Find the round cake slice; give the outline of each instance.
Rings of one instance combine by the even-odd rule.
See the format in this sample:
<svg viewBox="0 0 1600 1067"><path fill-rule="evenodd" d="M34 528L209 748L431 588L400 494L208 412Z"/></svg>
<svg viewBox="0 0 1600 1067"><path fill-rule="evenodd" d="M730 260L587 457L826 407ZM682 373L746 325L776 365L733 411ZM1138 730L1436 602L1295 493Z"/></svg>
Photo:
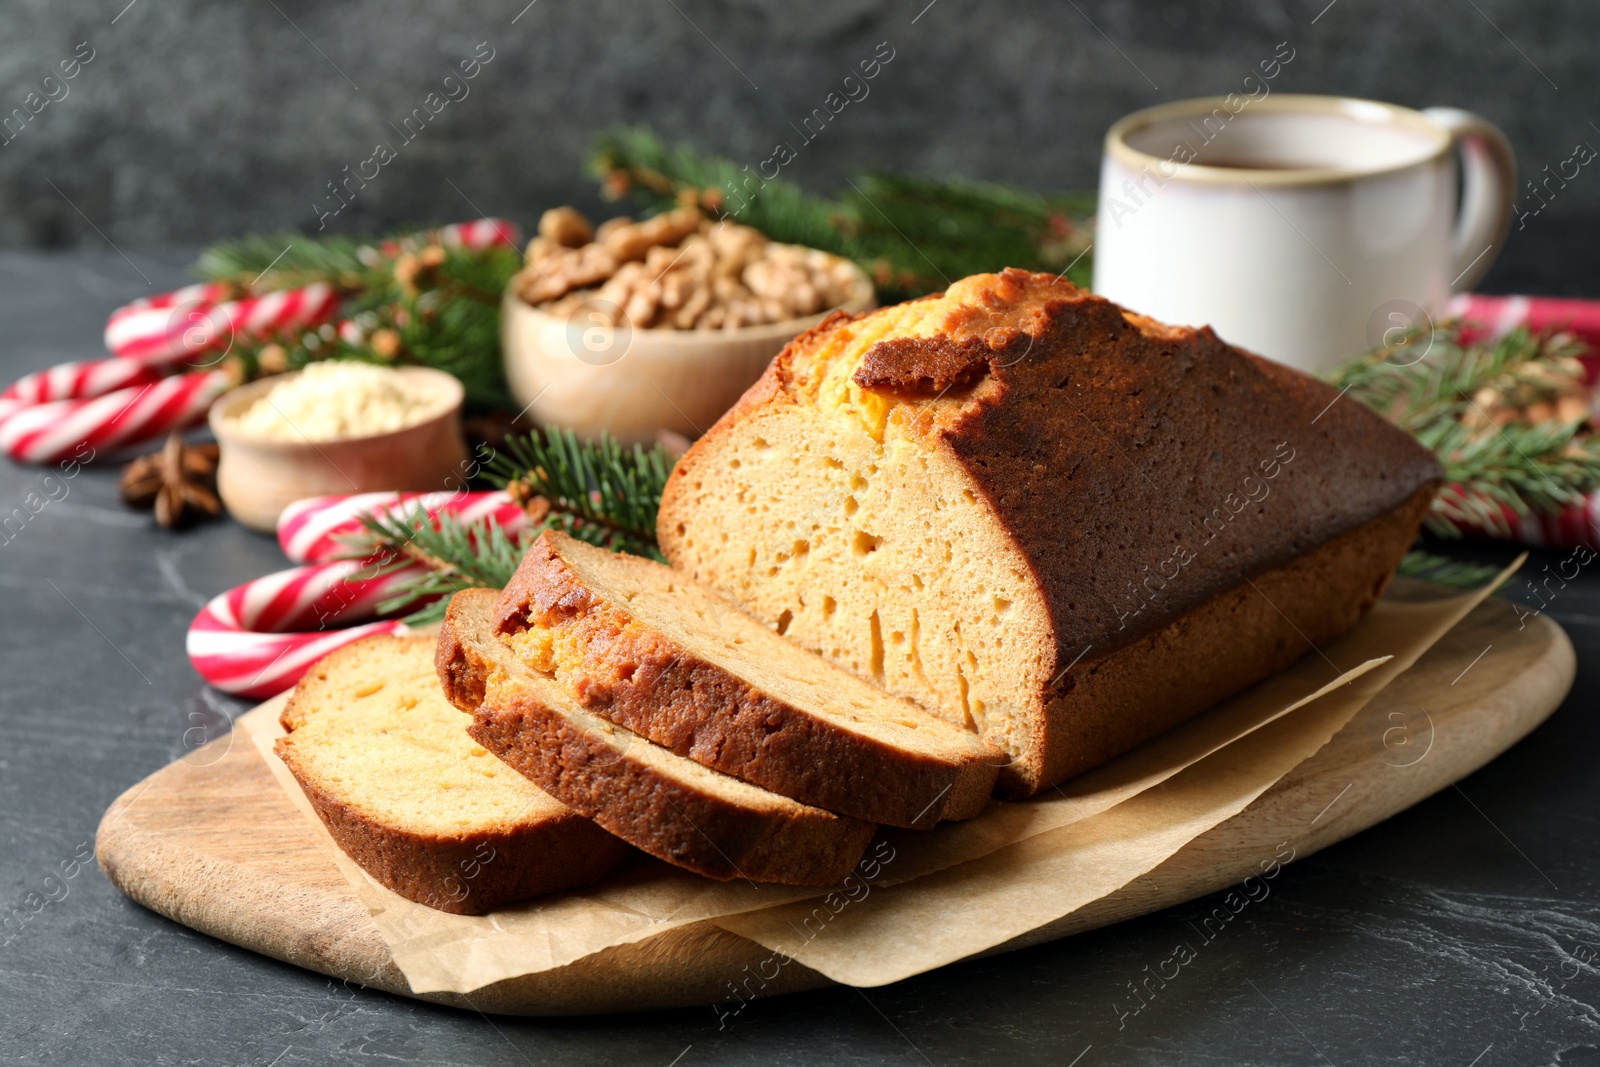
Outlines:
<svg viewBox="0 0 1600 1067"><path fill-rule="evenodd" d="M279 719L288 734L274 746L340 848L381 884L413 901L453 914L482 914L507 903L588 884L616 866L630 851L625 843L545 793L469 737L461 714L445 699L432 665L434 638L373 636L334 652L315 665L299 682Z"/></svg>

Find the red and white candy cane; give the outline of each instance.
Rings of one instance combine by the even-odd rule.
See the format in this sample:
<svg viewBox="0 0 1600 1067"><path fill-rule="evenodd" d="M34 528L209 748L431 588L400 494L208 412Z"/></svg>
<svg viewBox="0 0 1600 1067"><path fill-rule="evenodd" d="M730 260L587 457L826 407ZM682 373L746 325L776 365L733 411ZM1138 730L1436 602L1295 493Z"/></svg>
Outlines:
<svg viewBox="0 0 1600 1067"><path fill-rule="evenodd" d="M332 559L349 548L338 536L359 529L361 514L423 506L431 517L448 512L469 523L492 517L511 530L528 525L528 515L501 492L398 494L390 492L311 498L292 505L279 520L279 539L290 559L307 561L305 565L267 575L213 598L191 624L187 645L191 662L206 681L219 689L245 698L264 699L293 685L314 662L335 649L372 634L405 634L410 630L398 619L371 621L379 603L395 595L404 582L422 570L411 564L379 577L374 560Z"/></svg>
<svg viewBox="0 0 1600 1067"><path fill-rule="evenodd" d="M157 360L186 359L225 346L233 335L260 339L321 324L334 318L340 306L340 293L321 282L306 287L228 299L229 288L223 283L201 283L134 302L112 313L105 330L105 346L116 355ZM452 247L480 249L502 244L515 245L520 232L506 220L487 218L426 231L381 245L380 252L393 255L407 248L436 242Z"/></svg>
<svg viewBox="0 0 1600 1067"><path fill-rule="evenodd" d="M1507 516L1512 532L1510 539L1524 545L1549 548L1593 547L1600 538L1600 496L1590 495L1583 503L1570 506L1555 514L1534 514L1522 517Z"/></svg>
<svg viewBox="0 0 1600 1067"><path fill-rule="evenodd" d="M1461 528L1470 535L1535 547L1558 549L1564 548L1591 547L1600 542L1600 495L1591 494L1581 502L1570 505L1555 513L1534 513L1519 515L1507 506L1502 509L1504 528L1500 530L1488 525L1460 523Z"/></svg>
<svg viewBox="0 0 1600 1067"><path fill-rule="evenodd" d="M351 546L343 539L361 531L363 515L409 512L421 506L433 517L446 512L468 525L492 517L508 532L515 532L529 525L528 514L502 491L484 492L442 491L424 494L385 492L305 498L290 505L280 514L276 531L281 548L292 562L319 563L349 552Z"/></svg>
<svg viewBox="0 0 1600 1067"><path fill-rule="evenodd" d="M149 299L144 306L115 312L106 330L107 345L117 354L109 359L66 363L24 377L0 394L0 450L20 462L51 463L81 452L85 445L99 453L159 437L203 422L211 403L234 383L222 370L200 370L165 376L186 361L226 350L235 336L262 337L327 320L339 307L338 293L324 284L212 306L202 302L221 290L204 284Z"/></svg>
<svg viewBox="0 0 1600 1067"><path fill-rule="evenodd" d="M85 445L98 454L164 435L173 429L190 426L203 420L212 402L234 383L225 371L200 371L132 385L84 399L62 399L33 404L13 398L0 399L0 450L19 462L52 463L80 454Z"/></svg>
<svg viewBox="0 0 1600 1067"><path fill-rule="evenodd" d="M163 370L139 359L123 358L66 362L20 378L0 394L0 400L11 401L18 407L60 400L97 396L125 387L147 384L164 376Z"/></svg>
<svg viewBox="0 0 1600 1067"><path fill-rule="evenodd" d="M375 617L377 603L391 596L418 568L405 568L375 577L376 565L364 560L340 560L277 571L220 594L205 605L190 625L186 650L196 670L211 686L243 698L264 699L292 686L312 664L333 650L373 634L405 635L410 629L398 618L347 625Z"/></svg>
<svg viewBox="0 0 1600 1067"><path fill-rule="evenodd" d="M200 282L164 293L136 299L112 312L110 321L115 322L122 318L153 308L169 308L187 304L219 302L227 298L232 288L225 282Z"/></svg>
<svg viewBox="0 0 1600 1067"><path fill-rule="evenodd" d="M82 454L85 445L98 452L160 437L202 422L211 403L230 383L221 372L203 369L165 377L209 356L217 359L239 336L257 341L335 320L341 304L340 293L326 284L228 299L233 290L227 284L207 282L137 300L111 313L104 336L113 359L66 363L24 377L0 394L0 449L19 462L47 463ZM454 247L478 248L518 244L518 229L504 220L483 219L427 231L384 246L397 252L409 244L438 242ZM340 331L353 340L359 339L359 329L342 322Z"/></svg>
<svg viewBox="0 0 1600 1067"><path fill-rule="evenodd" d="M113 311L108 319L104 337L108 351L121 355L138 356L143 354L140 339L164 331L166 323L176 315L182 315L181 309L208 309L227 300L233 289L224 282L203 282L183 287L173 291L137 299Z"/></svg>
<svg viewBox="0 0 1600 1067"><path fill-rule="evenodd" d="M517 247L521 245L520 229L511 221L490 217L449 225L380 243L378 249L381 254L391 256L404 252L417 250L429 244L435 243L454 248L480 249L498 245Z"/></svg>
<svg viewBox="0 0 1600 1067"><path fill-rule="evenodd" d="M476 249L505 244L514 248L521 246L520 228L508 220L491 217L486 217L477 220L447 225L435 231L438 241L446 246Z"/></svg>
<svg viewBox="0 0 1600 1067"><path fill-rule="evenodd" d="M342 305L340 293L329 285L318 283L303 287L217 302L217 287L195 286L177 292L198 292L191 300L172 303L160 302L141 307L129 306L114 313L107 323L104 340L112 354L160 363L186 361L228 348L235 337L262 339L315 326L331 320Z"/></svg>

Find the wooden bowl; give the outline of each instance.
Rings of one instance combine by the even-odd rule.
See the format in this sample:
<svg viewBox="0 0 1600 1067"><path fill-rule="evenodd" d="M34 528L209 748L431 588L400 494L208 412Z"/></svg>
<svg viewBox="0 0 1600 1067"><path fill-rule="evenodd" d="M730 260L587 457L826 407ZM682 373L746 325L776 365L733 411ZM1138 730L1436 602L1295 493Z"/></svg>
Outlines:
<svg viewBox="0 0 1600 1067"><path fill-rule="evenodd" d="M398 372L424 384L439 397L437 409L422 421L398 430L361 437L314 441L269 439L241 433L232 418L276 385L300 372L266 377L223 394L210 409L209 424L220 446L218 492L232 517L248 527L265 532L275 532L278 516L289 503L309 496L377 491L429 491L463 485L467 477L467 451L459 423L464 390L455 377L426 367L401 367Z"/></svg>
<svg viewBox="0 0 1600 1067"><path fill-rule="evenodd" d="M652 443L661 429L693 438L703 434L757 379L786 343L825 319L826 313L780 323L723 330L627 329L554 316L527 304L508 289L502 304L502 339L506 373L512 393L535 423L562 425L590 438L606 430L625 444ZM875 307L874 289L864 272L858 272L853 293L841 307L855 314Z"/></svg>

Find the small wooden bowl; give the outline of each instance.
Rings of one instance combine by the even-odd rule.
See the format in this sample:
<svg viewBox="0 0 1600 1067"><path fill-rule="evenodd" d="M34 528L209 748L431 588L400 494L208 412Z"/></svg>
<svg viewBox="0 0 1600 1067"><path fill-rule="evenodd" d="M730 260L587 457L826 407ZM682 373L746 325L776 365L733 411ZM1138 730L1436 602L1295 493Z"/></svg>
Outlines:
<svg viewBox="0 0 1600 1067"><path fill-rule="evenodd" d="M429 491L465 484L467 476L467 452L459 421L465 391L454 376L426 367L401 367L398 372L424 384L439 397L436 411L424 420L398 430L362 437L315 441L266 439L241 433L231 419L281 381L291 379L298 371L261 379L223 394L210 409L209 424L220 446L218 492L231 515L242 524L259 531L274 532L280 512L292 502L309 496L377 491Z"/></svg>
<svg viewBox="0 0 1600 1067"><path fill-rule="evenodd" d="M822 321L826 313L780 323L725 330L624 329L554 316L525 303L508 288L502 304L502 340L506 373L512 393L536 423L562 425L591 438L606 430L625 444L652 443L661 429L693 438L703 434L755 381L789 341ZM841 307L855 314L875 307L874 289L866 273L858 271L852 296Z"/></svg>

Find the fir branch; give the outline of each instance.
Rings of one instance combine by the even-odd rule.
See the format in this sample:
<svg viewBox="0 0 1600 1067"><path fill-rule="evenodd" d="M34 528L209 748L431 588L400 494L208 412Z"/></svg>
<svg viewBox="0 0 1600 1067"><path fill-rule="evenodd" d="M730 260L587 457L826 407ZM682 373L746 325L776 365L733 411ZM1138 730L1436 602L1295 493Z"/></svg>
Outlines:
<svg viewBox="0 0 1600 1067"><path fill-rule="evenodd" d="M880 259L898 259L925 275L930 265L943 284L979 272L992 272L1007 266L1055 272L1071 267L1070 280L1087 287L1092 263L1088 252L1095 197L1084 193L1048 198L1001 186L955 179L940 181L875 172L855 181L844 201L857 229L858 256L875 254Z"/></svg>
<svg viewBox="0 0 1600 1067"><path fill-rule="evenodd" d="M1580 422L1553 421L1494 423L1478 399L1549 385L1553 366L1569 363L1584 347L1566 334L1534 334L1519 328L1491 344L1462 344L1458 326L1444 326L1429 332L1413 333L1344 366L1330 376L1331 382L1412 434L1439 457L1446 470L1446 485L1436 497L1426 521L1432 533L1459 538L1464 527L1479 527L1510 537L1509 517L1555 512L1580 502L1600 485L1600 439Z"/></svg>
<svg viewBox="0 0 1600 1067"><path fill-rule="evenodd" d="M655 540L656 515L662 493L674 463L673 455L658 446L648 451L638 444L627 450L614 438L604 433L597 442L583 442L572 430L551 426L540 432L509 438L504 447L487 465L486 476L532 512L542 509L541 522L590 543L616 551L624 551L664 561Z"/></svg>
<svg viewBox="0 0 1600 1067"><path fill-rule="evenodd" d="M501 589L508 583L537 531L509 535L492 516L467 524L447 512L431 517L421 505L402 514L369 514L361 516L363 531L350 540L349 557L366 558L376 556L387 561L376 571L381 576L419 563L425 568L377 606L379 614L391 613L420 604L404 619L411 626L441 621L451 595L467 588Z"/></svg>
<svg viewBox="0 0 1600 1067"><path fill-rule="evenodd" d="M1571 358L1585 349L1581 343L1565 334L1534 334L1521 326L1489 345L1462 345L1455 326L1410 332L1391 345L1379 347L1335 371L1330 380L1338 387L1352 389L1356 397L1398 424L1414 430L1441 420L1457 418L1475 403L1473 399L1480 391L1514 385L1536 368Z"/></svg>
<svg viewBox="0 0 1600 1067"><path fill-rule="evenodd" d="M264 292L324 282L346 291L369 287L380 272L360 254L373 243L360 238L333 236L313 238L301 234L253 234L231 241L217 243L202 250L192 270L204 280L229 282L241 291Z"/></svg>
<svg viewBox="0 0 1600 1067"><path fill-rule="evenodd" d="M520 256L510 249L499 249L502 254L482 261L481 270L456 272L457 260L449 260L436 281L439 287L405 296L379 316L398 330L401 345L394 358L401 362L413 362L451 373L463 382L469 402L494 406L512 406L501 355L499 293L514 272Z"/></svg>
<svg viewBox="0 0 1600 1067"><path fill-rule="evenodd" d="M1417 438L1442 458L1449 490L1441 495L1428 524L1438 533L1454 533L1457 514L1489 509L1501 520L1488 524L1498 529L1504 525L1501 504L1520 516L1531 512L1554 513L1582 501L1600 483L1600 440L1589 434L1579 435L1580 424L1545 423L1508 425L1485 432L1470 430L1459 422L1442 421L1423 428Z"/></svg>
<svg viewBox="0 0 1600 1067"><path fill-rule="evenodd" d="M422 603L405 621L417 625L442 619L448 597L465 588L502 588L509 582L527 548L544 529L557 529L597 546L665 561L655 542L655 520L661 494L674 461L662 447L647 451L636 444L630 452L608 435L596 443L583 442L571 431L552 427L541 433L507 439L506 451L490 460L490 475L538 520L533 528L509 534L491 517L467 525L447 512L431 518L421 506L402 512L362 515L362 530L348 541L347 558L382 558L381 575L418 564L424 567L377 607L384 614Z"/></svg>
<svg viewBox="0 0 1600 1067"><path fill-rule="evenodd" d="M689 198L713 215L750 225L777 241L810 246L851 258L869 272L886 303L940 290L956 279L1009 266L1058 272L1070 267L1073 281L1088 284L1093 195L1045 197L993 185L879 174L857 177L837 200L808 194L784 178L758 180L729 160L696 153L682 146L669 148L648 131L626 128L600 137L591 164L609 197L632 196L649 208L665 209Z"/></svg>
<svg viewBox="0 0 1600 1067"><path fill-rule="evenodd" d="M202 276L230 283L237 292L259 292L320 282L335 286L344 293L340 316L358 325L358 337L338 335L331 325L265 338L235 338L227 357L245 380L327 359L350 359L378 363L420 364L450 373L462 381L469 404L506 407L511 401L501 358L499 308L502 291L523 262L520 253L506 245L479 249L432 246L432 260L420 256L412 241L376 247L373 242L341 237L308 238L281 235L250 237L213 246L202 253L196 268ZM388 342L375 348L375 337Z"/></svg>
<svg viewBox="0 0 1600 1067"><path fill-rule="evenodd" d="M1397 573L1412 578L1428 581L1462 590L1476 590L1491 580L1501 571L1497 566L1460 561L1414 548L1403 557Z"/></svg>

